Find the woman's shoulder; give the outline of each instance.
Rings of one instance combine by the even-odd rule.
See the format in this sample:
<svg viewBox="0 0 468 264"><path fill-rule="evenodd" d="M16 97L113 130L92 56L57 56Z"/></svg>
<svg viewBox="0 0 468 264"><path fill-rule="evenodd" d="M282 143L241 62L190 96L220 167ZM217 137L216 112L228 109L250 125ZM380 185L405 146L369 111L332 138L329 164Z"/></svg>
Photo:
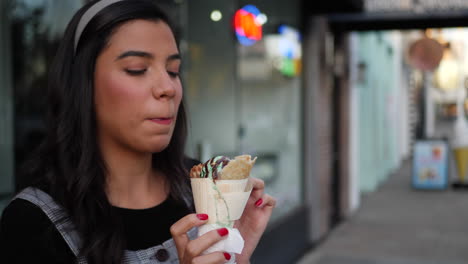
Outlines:
<svg viewBox="0 0 468 264"><path fill-rule="evenodd" d="M27 261L29 256L35 256L34 261L38 259L46 261L50 261L54 259L61 260L68 259L74 255L70 250L50 219L47 216L39 207L29 201L17 198L11 201L3 211L0 221L0 251L2 256L7 256L7 259L12 258L18 261L21 260ZM28 252L27 256L21 253L21 252Z"/></svg>
<svg viewBox="0 0 468 264"><path fill-rule="evenodd" d="M31 202L21 199L13 199L4 210L1 217L0 228L0 232L2 239L5 237L12 240L22 239L38 235L46 230L50 230L52 223L42 210Z"/></svg>
<svg viewBox="0 0 468 264"><path fill-rule="evenodd" d="M47 231L50 232L50 230L55 228L55 225L46 213L47 209L42 208L52 208L55 203L53 198L49 196L47 189L32 187L27 187L20 192L10 202L3 211L0 220L0 231L2 234L6 232L14 232L19 234L26 233L30 235ZM43 203L46 207L42 206Z"/></svg>
<svg viewBox="0 0 468 264"><path fill-rule="evenodd" d="M27 224L29 226L35 226L44 224L48 222L51 223L48 219L44 212L38 207L32 203L28 201L21 199L13 199L7 206L4 210L2 214L1 221L2 225L8 223L10 228L17 226L25 228L24 224Z"/></svg>

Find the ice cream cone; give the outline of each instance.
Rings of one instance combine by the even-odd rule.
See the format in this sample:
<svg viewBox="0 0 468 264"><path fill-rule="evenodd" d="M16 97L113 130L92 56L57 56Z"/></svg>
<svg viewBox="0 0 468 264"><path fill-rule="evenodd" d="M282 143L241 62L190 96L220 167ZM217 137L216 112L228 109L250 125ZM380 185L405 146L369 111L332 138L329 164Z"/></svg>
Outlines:
<svg viewBox="0 0 468 264"><path fill-rule="evenodd" d="M252 186L248 180L249 179L237 180L232 180L220 181L215 183L211 180L206 178L192 178L191 181L196 213L204 213L209 215L208 224L220 224L228 226L232 226L233 222L241 217L242 214L251 192Z"/></svg>
<svg viewBox="0 0 468 264"><path fill-rule="evenodd" d="M250 155L235 156L232 160L224 156L220 156L214 157L205 162L192 167L190 173L192 189L196 212L201 213L208 214L208 222L199 228L199 237L205 233L220 227L226 227L230 230L227 238L220 241L206 250L205 255L215 251L222 251L240 254L244 246L244 241L238 230L234 227L234 221L240 219L250 196L253 186L249 178L249 174L257 158L251 159Z"/></svg>
<svg viewBox="0 0 468 264"><path fill-rule="evenodd" d="M215 183L219 190L224 193L235 192L242 192L249 191L245 188L247 188L247 184L249 180L247 177L246 179L236 180L219 180L215 181Z"/></svg>

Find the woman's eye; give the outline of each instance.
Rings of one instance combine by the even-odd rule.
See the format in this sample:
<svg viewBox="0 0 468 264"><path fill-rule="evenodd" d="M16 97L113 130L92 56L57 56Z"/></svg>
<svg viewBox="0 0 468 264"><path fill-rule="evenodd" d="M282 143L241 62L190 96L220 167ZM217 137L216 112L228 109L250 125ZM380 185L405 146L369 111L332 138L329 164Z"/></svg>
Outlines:
<svg viewBox="0 0 468 264"><path fill-rule="evenodd" d="M136 70L130 69L125 69L125 73L126 71L129 75L136 76L141 75L145 73L147 69L140 69Z"/></svg>
<svg viewBox="0 0 468 264"><path fill-rule="evenodd" d="M173 78L179 77L180 73L178 72L168 71L168 74Z"/></svg>

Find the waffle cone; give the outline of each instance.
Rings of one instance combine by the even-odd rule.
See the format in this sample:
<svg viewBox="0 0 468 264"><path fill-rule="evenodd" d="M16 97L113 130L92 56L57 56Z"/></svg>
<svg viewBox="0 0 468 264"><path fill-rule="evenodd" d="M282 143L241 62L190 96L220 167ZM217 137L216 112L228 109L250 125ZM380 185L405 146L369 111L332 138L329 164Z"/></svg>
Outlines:
<svg viewBox="0 0 468 264"><path fill-rule="evenodd" d="M242 155L236 157L232 160L226 165L221 172L220 179L223 180L234 180L245 179L249 177L250 173L251 170L254 164L255 164L256 158L252 160L250 155Z"/></svg>

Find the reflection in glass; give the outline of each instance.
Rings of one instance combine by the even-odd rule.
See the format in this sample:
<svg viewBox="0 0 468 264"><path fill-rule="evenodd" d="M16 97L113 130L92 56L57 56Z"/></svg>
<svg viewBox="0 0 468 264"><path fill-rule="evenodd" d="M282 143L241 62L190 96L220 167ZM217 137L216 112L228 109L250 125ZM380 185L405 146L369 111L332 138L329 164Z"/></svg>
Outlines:
<svg viewBox="0 0 468 264"><path fill-rule="evenodd" d="M15 142L14 147L16 172L20 169L21 165L42 139L45 132L44 119L46 99L45 95L47 88L47 73L58 46L60 38L68 22L78 8L82 5L81 1L71 0L14 0L13 4L11 29L13 62L14 110L15 115L14 120ZM20 184L22 179L18 178L16 183Z"/></svg>
<svg viewBox="0 0 468 264"><path fill-rule="evenodd" d="M12 98L13 88L12 90L11 65L10 39L11 31L9 26L10 24L10 19L11 3L8 1L0 1L0 212L13 193L14 162L13 157L13 118L13 102Z"/></svg>

